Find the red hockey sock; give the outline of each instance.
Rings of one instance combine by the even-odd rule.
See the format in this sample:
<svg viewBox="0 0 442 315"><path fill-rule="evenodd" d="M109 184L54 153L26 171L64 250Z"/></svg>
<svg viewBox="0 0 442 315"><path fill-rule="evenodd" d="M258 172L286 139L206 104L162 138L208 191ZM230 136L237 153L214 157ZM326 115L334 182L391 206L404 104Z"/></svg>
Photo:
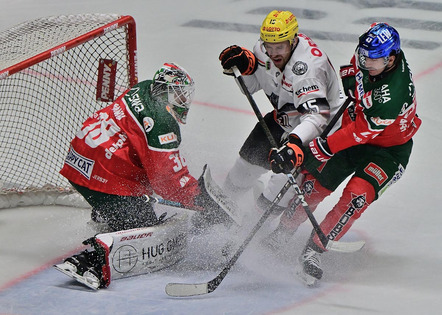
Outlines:
<svg viewBox="0 0 442 315"><path fill-rule="evenodd" d="M352 177L344 189L341 197L338 202L326 216L320 225L322 230L328 239L337 241L347 232L354 222L354 221L358 219L365 210L375 199L375 191L372 185L367 181L358 177ZM323 247L316 233L313 240L318 246Z"/></svg>
<svg viewBox="0 0 442 315"><path fill-rule="evenodd" d="M302 188L304 192L304 196L305 200L308 204L311 211L313 212L317 207L320 202L326 197L332 193L331 191L321 185L311 174L307 173L302 184ZM281 217L281 224L285 227L294 230L308 218L301 204L298 204L294 211L290 207L285 211ZM292 202L298 202L297 196L295 196Z"/></svg>

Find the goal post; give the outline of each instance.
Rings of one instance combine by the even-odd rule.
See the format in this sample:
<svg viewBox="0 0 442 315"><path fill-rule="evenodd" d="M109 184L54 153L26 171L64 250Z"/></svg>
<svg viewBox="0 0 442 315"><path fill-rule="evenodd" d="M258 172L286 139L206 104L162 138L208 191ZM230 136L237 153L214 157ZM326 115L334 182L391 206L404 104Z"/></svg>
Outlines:
<svg viewBox="0 0 442 315"><path fill-rule="evenodd" d="M79 14L47 17L25 22L0 33L0 208L28 205L57 203L56 198L72 194L73 190L68 181L59 174L71 141L85 119L99 109L107 105L137 82L136 27L133 17L114 14Z"/></svg>

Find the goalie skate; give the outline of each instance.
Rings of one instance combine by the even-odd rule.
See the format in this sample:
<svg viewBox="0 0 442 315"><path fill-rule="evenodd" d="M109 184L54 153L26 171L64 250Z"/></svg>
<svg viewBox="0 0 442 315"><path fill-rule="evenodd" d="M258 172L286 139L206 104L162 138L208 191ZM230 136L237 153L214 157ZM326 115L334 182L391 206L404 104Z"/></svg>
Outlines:
<svg viewBox="0 0 442 315"><path fill-rule="evenodd" d="M99 290L100 284L99 275L92 269L86 270L81 276L77 271L77 267L69 261L65 261L64 263L54 265L54 268L59 271L70 277L80 283L94 290Z"/></svg>

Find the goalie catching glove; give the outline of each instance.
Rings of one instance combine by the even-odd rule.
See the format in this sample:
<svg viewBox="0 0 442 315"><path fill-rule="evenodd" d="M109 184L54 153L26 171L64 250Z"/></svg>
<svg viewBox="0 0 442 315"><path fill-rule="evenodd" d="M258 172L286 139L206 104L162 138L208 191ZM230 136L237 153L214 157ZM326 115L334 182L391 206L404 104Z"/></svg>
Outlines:
<svg viewBox="0 0 442 315"><path fill-rule="evenodd" d="M289 174L293 168L301 166L304 160L304 154L302 142L297 135L291 134L288 141L281 147L279 149L275 148L271 149L269 156L269 160L271 168L274 173L282 173Z"/></svg>
<svg viewBox="0 0 442 315"><path fill-rule="evenodd" d="M220 53L219 58L221 64L224 69L224 73L229 75L233 75L233 72L231 70L235 65L243 75L249 75L253 74L256 70L258 65L255 55L249 50L236 45L234 45L226 48Z"/></svg>

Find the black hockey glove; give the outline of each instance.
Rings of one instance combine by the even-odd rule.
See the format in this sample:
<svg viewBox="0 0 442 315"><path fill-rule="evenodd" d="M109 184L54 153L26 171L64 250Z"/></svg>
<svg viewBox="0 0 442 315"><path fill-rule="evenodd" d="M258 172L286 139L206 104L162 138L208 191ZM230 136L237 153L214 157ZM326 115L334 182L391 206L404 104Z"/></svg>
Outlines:
<svg viewBox="0 0 442 315"><path fill-rule="evenodd" d="M232 67L236 66L243 75L249 75L253 74L256 70L258 65L255 55L249 50L236 45L234 45L226 48L220 53L219 58L221 62L222 67L226 70L230 70ZM233 75L233 72L224 71L224 73L229 75Z"/></svg>
<svg viewBox="0 0 442 315"><path fill-rule="evenodd" d="M269 160L271 168L274 173L282 173L289 174L293 168L301 166L304 160L304 149L301 141L298 136L291 134L288 141L284 145L278 149L276 148L272 148L269 154Z"/></svg>

